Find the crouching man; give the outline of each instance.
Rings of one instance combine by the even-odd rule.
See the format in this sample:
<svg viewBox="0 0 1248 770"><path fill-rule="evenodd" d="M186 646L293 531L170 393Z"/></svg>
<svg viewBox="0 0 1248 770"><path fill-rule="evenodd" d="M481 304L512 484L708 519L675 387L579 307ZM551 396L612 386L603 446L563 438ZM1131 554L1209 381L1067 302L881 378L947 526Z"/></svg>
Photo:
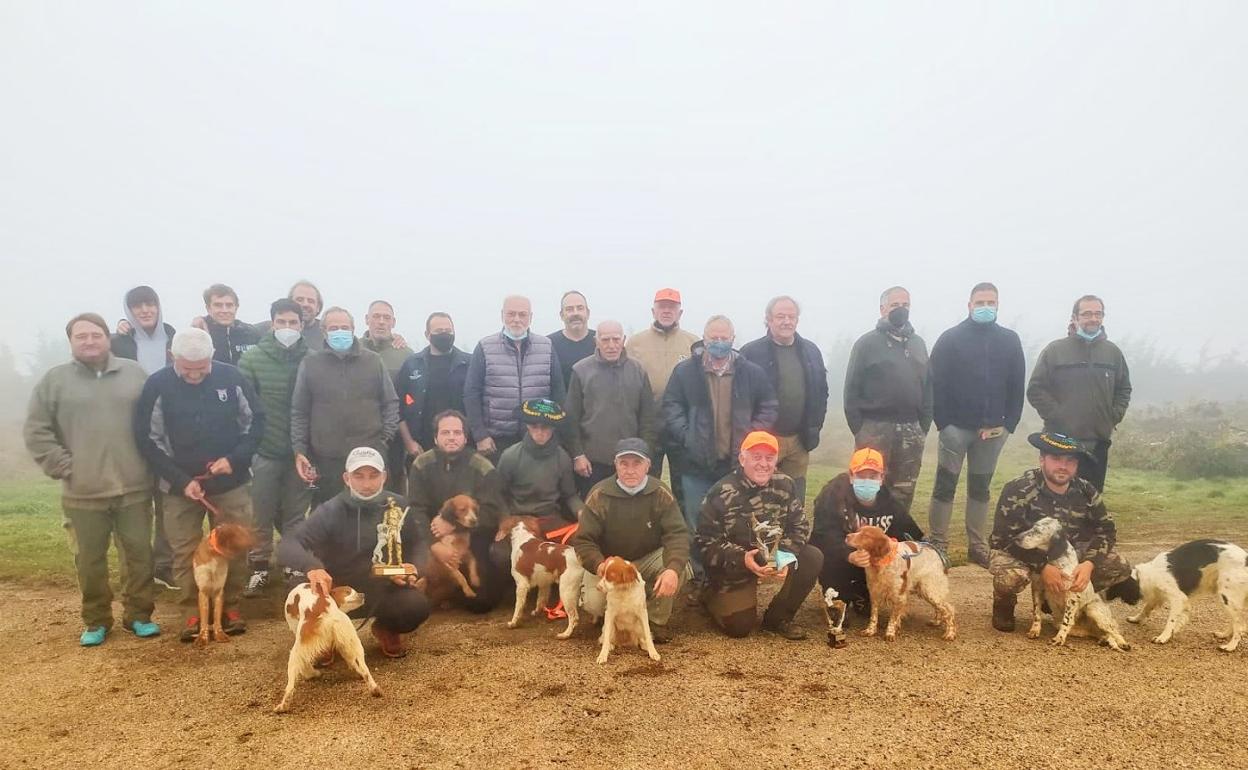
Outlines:
<svg viewBox="0 0 1248 770"><path fill-rule="evenodd" d="M784 580L783 584L763 616L762 627L792 641L806 638L806 633L793 620L798 609L815 584L823 564L823 553L807 543L811 526L804 516L803 505L792 479L776 472L779 444L774 435L756 430L745 437L738 456L738 467L711 487L702 504L694 547L701 552L708 578L705 602L711 617L729 637L745 637L756 627L757 587L759 580ZM763 564L756 557L764 555L759 541L771 551Z"/></svg>
<svg viewBox="0 0 1248 770"><path fill-rule="evenodd" d="M996 510L990 544L989 570L993 580L993 628L1005 632L1014 632L1017 594L1029 585L1033 575L1039 574L1050 590L1061 593L1063 578L1057 567L1047 564L1045 553L1021 548L1016 539L1042 518L1053 517L1063 523L1066 536L1077 553L1079 562L1069 589L1078 593L1091 581L1096 592L1102 591L1130 577L1132 566L1114 550L1116 539L1115 525L1096 488L1091 482L1077 476L1080 457L1090 457L1081 443L1062 434L1045 432L1029 435L1029 442L1040 450L1040 467L1026 472L1003 487Z"/></svg>
<svg viewBox="0 0 1248 770"><path fill-rule="evenodd" d="M672 613L674 598L692 575L689 559L689 532L671 490L657 478L649 475L651 459L647 442L637 437L617 441L614 460L615 473L592 488L581 511L579 527L571 542L585 570L582 586L581 603L586 612L600 619L606 613L606 595L596 587L607 556L619 556L632 562L647 584L647 613L654 643L665 643L671 639L664 630Z"/></svg>
<svg viewBox="0 0 1248 770"><path fill-rule="evenodd" d="M413 515L406 515L399 531L402 562L413 566L416 574L393 577L374 577L371 572L375 552L384 552L383 512L392 504L406 511L407 503L403 497L384 489L386 474L384 460L380 452L370 447L357 447L346 458L343 490L316 508L305 521L279 542L278 555L282 563L306 574L311 587L324 597L336 585L348 585L365 594L366 604L349 614L353 617L373 617L372 632L384 656L395 658L406 655L402 634L413 632L429 616L429 604L416 584L426 567L429 555L428 523Z"/></svg>

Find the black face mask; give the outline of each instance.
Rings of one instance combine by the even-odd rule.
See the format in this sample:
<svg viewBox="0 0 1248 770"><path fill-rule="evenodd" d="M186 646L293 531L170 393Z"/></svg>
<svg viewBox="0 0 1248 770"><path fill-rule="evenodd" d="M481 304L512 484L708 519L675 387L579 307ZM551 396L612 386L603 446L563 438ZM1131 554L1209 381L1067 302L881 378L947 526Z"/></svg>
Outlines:
<svg viewBox="0 0 1248 770"><path fill-rule="evenodd" d="M890 324L896 328L900 328L906 324L909 319L909 308L905 307L898 307L891 310L888 314L888 320Z"/></svg>
<svg viewBox="0 0 1248 770"><path fill-rule="evenodd" d="M454 345L455 337L454 332L450 333L437 333L430 335L429 340L432 347L441 353L446 353L450 351Z"/></svg>

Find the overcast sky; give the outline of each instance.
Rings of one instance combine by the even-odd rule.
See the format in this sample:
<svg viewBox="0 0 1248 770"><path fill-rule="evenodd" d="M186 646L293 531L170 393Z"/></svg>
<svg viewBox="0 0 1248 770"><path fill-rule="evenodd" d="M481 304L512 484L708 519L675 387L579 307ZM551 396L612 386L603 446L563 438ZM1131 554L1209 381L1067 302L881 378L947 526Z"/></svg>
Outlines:
<svg viewBox="0 0 1248 770"><path fill-rule="evenodd" d="M739 343L758 335L764 301L777 293L793 293L805 306L800 331L822 342L861 333L875 322L880 289L897 282L912 288L915 324L930 340L963 316L969 286L990 279L1002 289L1002 319L1034 343L1062 335L1073 298L1088 291L1106 297L1110 337L1149 336L1189 359L1206 343L1221 352L1248 348L1240 306L1248 247L1248 5L1237 3L662 3L77 3L0 1L0 255L7 292L0 310L8 344L25 353L39 328L56 333L72 313L91 309L117 319L124 290L142 282L158 288L172 324L185 326L207 284L222 280L239 290L244 320L258 320L297 277L317 281L329 301L361 312L375 296L395 302L401 332L418 338L425 314L436 309L453 313L464 345L497 328L502 295L516 291L533 297L537 330L556 329L558 295L569 287L584 290L595 317L644 326L654 289L674 285L686 295L686 326L698 330L709 313L726 312L738 322Z"/></svg>

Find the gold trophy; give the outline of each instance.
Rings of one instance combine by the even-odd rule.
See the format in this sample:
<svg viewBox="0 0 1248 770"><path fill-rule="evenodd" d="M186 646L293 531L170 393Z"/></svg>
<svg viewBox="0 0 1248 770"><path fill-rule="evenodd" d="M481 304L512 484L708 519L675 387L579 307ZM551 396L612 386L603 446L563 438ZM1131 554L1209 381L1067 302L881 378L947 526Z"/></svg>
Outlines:
<svg viewBox="0 0 1248 770"><path fill-rule="evenodd" d="M397 506L393 497L389 497L384 511L382 521L378 526L378 543L373 555L372 574L378 577L390 577L416 574L413 565L403 563L401 528L408 511Z"/></svg>

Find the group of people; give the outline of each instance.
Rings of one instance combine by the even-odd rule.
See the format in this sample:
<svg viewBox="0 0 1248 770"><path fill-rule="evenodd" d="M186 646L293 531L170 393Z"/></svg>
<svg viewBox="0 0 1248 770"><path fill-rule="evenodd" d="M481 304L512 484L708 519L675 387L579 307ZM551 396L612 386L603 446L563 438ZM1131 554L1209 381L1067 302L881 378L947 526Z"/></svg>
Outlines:
<svg viewBox="0 0 1248 770"><path fill-rule="evenodd" d="M571 290L561 297L561 329L547 336L531 332L532 303L520 295L503 300L500 329L463 351L448 312L430 313L417 352L395 330L395 306L381 299L369 304L361 331L351 311L324 303L318 287L300 280L257 325L238 320L238 293L219 283L204 291L205 314L180 331L165 323L156 291L144 285L128 291L115 332L98 313L77 314L66 325L73 360L46 372L32 395L25 430L27 448L48 475L63 481L63 509L82 593L83 645L101 644L114 623L107 567L108 542L115 537L123 564L123 627L141 638L153 636L154 579L180 591L187 642L199 631L191 559L207 520L251 523L259 536L253 550L229 571L223 624L228 634L245 631L239 600L275 582L274 530L282 535L275 557L287 585L307 581L320 591L345 582L365 592L374 635L384 655L403 655L404 639L431 611L418 583L432 557L455 566L457 557L437 542L452 526L436 514L447 500L463 493L477 500L480 515L469 546L481 571L479 588L459 601L468 610L487 613L510 591L509 549L494 536L504 514L535 516L544 536L572 544L588 572L581 601L591 612L603 602L593 584L607 556L633 560L646 582L651 626L659 642L682 589L731 637L756 629L758 581L784 581L761 619L761 627L792 640L806 635L793 617L817 581L866 613L865 555L847 547L844 536L866 523L946 551L956 486L966 463L968 558L994 574L994 626L1012 629L1014 596L1044 565L1012 545L1011 533L1046 514L1062 518L1082 560L1077 579L1106 585L1126 576L1114 550L1114 525L1100 498L1113 430L1127 409L1131 391L1127 364L1104 332L1104 302L1091 294L1075 301L1067 335L1044 348L1027 382L1020 338L997 322L999 290L986 282L971 289L965 320L941 334L930 354L910 322L911 294L900 286L882 292L879 321L854 344L845 377L843 412L857 444L847 471L823 486L806 515L806 472L826 419L829 393L824 357L814 342L799 335L800 305L787 295L766 303L764 336L738 347L733 321L720 314L707 319L700 336L682 328L682 295L669 287L655 293L650 327L628 337L618 320L591 324L585 295ZM1025 394L1044 420L1046 432L1030 437L1042 454L1039 467L1006 485L989 533L989 487L1002 446L1019 423ZM400 539L414 574L379 579L369 572L384 510L395 505L407 511ZM938 429L939 458L926 535L909 514L931 423Z"/></svg>

